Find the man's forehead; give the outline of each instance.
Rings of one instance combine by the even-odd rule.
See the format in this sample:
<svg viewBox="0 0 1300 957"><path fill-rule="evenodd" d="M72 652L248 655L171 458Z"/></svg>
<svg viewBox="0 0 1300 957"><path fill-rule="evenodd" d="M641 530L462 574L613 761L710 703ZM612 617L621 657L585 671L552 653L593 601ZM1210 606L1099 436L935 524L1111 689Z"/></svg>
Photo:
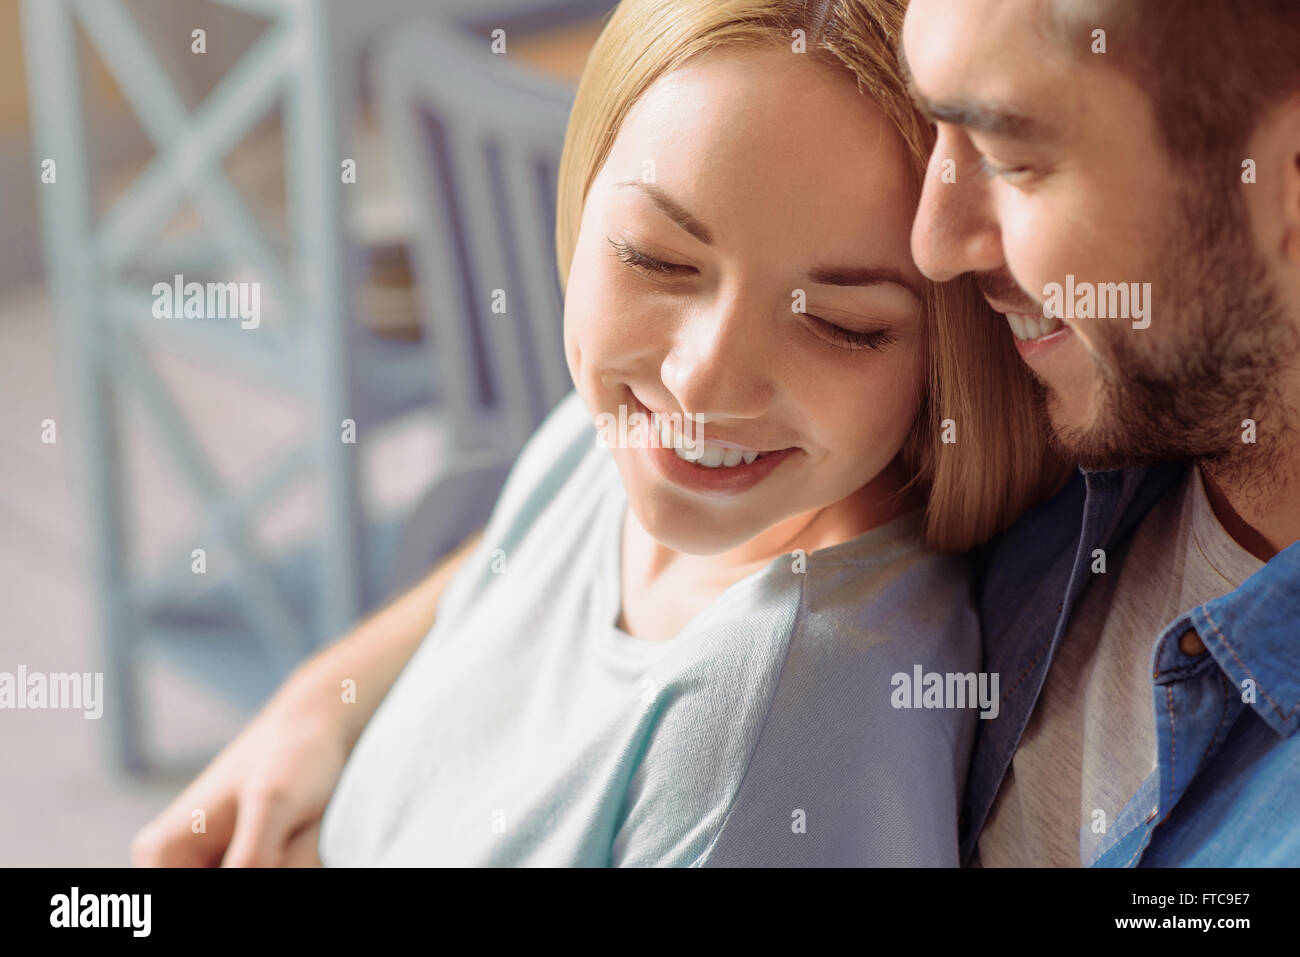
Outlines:
<svg viewBox="0 0 1300 957"><path fill-rule="evenodd" d="M948 34L966 38L968 47L988 46L988 52L1002 49L1006 43L1030 42L1035 48L1060 34L1062 0L909 0L904 21L905 42L913 43L920 39ZM1076 7L1066 5L1065 9L1077 14L1083 12Z"/></svg>
<svg viewBox="0 0 1300 957"><path fill-rule="evenodd" d="M1044 26L1046 0L911 0L905 23L899 58L915 99L937 120L1003 135L1032 137L1046 134L1064 105L1061 95L1074 66L1060 45L1051 41Z"/></svg>
<svg viewBox="0 0 1300 957"><path fill-rule="evenodd" d="M1028 72L1042 57L1059 61L1061 49L1048 38L1046 0L910 0L904 24L902 51L919 79L928 83L930 75L944 72L972 76L992 73L992 67L1007 65L1023 66Z"/></svg>

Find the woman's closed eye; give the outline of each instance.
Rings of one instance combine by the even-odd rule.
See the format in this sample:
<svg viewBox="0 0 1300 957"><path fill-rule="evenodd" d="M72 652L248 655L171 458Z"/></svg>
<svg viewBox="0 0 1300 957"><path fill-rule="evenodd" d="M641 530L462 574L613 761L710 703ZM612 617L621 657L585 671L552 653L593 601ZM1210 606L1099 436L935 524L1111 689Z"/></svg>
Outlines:
<svg viewBox="0 0 1300 957"><path fill-rule="evenodd" d="M836 347L851 350L870 349L879 351L895 341L896 337L889 329L880 329L860 331L850 330L813 315L804 313L803 317L814 333Z"/></svg>
<svg viewBox="0 0 1300 957"><path fill-rule="evenodd" d="M649 255L625 242L610 238L609 241L618 259L626 265L639 271L660 276L676 275L685 276L699 272L693 266L665 261Z"/></svg>
<svg viewBox="0 0 1300 957"><path fill-rule="evenodd" d="M895 341L896 337L889 329L880 329L859 331L848 329L814 315L802 313L805 324L818 338L840 349L855 350L869 349L880 350ZM627 266L652 278L685 277L699 273L695 267L685 264L671 262L654 257L623 241L608 238L617 258Z"/></svg>

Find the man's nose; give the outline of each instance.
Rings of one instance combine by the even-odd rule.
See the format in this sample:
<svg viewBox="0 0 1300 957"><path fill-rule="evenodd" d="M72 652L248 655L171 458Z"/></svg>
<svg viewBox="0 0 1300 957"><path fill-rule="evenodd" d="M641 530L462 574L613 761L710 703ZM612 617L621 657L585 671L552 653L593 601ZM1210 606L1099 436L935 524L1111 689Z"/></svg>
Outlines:
<svg viewBox="0 0 1300 957"><path fill-rule="evenodd" d="M661 379L677 401L683 412L716 418L757 418L767 407L773 395L772 379L775 356L771 354L777 338L769 324L779 322L773 311L742 295L732 295L686 317L678 327L674 342L661 367Z"/></svg>
<svg viewBox="0 0 1300 957"><path fill-rule="evenodd" d="M978 160L973 150L955 151L947 148L950 139L941 134L930 160L911 236L912 253L919 270L931 280L942 282L968 272L990 272L1004 265L1001 236L986 175L978 166Z"/></svg>

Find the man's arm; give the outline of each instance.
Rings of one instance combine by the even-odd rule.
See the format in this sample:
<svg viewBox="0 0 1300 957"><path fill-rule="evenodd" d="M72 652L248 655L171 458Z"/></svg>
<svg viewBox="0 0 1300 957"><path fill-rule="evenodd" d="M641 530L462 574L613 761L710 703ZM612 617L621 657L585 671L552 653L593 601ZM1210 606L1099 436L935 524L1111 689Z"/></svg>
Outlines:
<svg viewBox="0 0 1300 957"><path fill-rule="evenodd" d="M300 666L282 690L302 708L325 707L337 720L349 753L379 705L432 626L440 598L464 559L477 547L483 533L475 533L445 557L421 582L362 622L355 629ZM342 684L347 678L356 681L356 703L343 703Z"/></svg>
<svg viewBox="0 0 1300 957"><path fill-rule="evenodd" d="M424 580L298 668L243 731L212 762L165 810L138 832L131 843L132 862L138 866L288 866L319 863L316 848L322 816L349 755L364 728L433 624L439 600L458 567L479 543L479 532L448 554ZM356 681L355 703L344 703L342 691L346 679ZM204 826L195 834L194 823L201 813Z"/></svg>

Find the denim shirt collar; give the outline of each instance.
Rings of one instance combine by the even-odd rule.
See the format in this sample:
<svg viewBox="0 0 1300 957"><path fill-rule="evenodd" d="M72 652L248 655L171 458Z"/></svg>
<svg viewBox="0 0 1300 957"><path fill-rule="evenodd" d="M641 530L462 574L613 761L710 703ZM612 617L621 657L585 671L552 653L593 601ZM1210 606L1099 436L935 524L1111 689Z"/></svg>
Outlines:
<svg viewBox="0 0 1300 957"><path fill-rule="evenodd" d="M1197 607L1190 615L1194 628L1221 669L1243 693L1244 699L1279 736L1290 737L1300 726L1300 542L1294 543L1271 559L1236 590Z"/></svg>
<svg viewBox="0 0 1300 957"><path fill-rule="evenodd" d="M1151 507L1186 475L1186 467L1173 465L1144 469L1080 471L1053 498L1026 513L1011 528L976 553L982 572L979 588L979 610L984 637L986 671L999 674L1002 691L998 719L980 723L959 822L960 860L969 863L977 840L1043 686L1052 659L1067 630L1075 606L1091 578L1095 549L1109 550L1124 542Z"/></svg>
<svg viewBox="0 0 1300 957"><path fill-rule="evenodd" d="M967 864L1078 602L1092 576L1089 569L1097 548L1108 551L1124 543L1152 506L1186 477L1186 467L1171 465L1152 468L1080 472L1052 499L1034 509L977 554L982 565L979 607L985 642L985 669L1003 676L999 718L980 723L960 821L961 860ZM1276 735L1289 738L1300 725L1300 542L1278 554L1233 592L1200 605L1167 627L1153 647L1157 715L1161 700L1210 667L1221 671L1222 705L1213 707L1189 686L1187 698L1158 728L1158 734L1172 733L1167 725L1185 711L1177 752L1171 743L1160 751L1178 755L1177 766L1162 767L1130 804L1137 826L1104 857L1122 865L1139 860L1161 810L1168 811L1225 737L1237 717L1248 704ZM1210 654L1200 662L1184 656L1178 638L1193 627Z"/></svg>

